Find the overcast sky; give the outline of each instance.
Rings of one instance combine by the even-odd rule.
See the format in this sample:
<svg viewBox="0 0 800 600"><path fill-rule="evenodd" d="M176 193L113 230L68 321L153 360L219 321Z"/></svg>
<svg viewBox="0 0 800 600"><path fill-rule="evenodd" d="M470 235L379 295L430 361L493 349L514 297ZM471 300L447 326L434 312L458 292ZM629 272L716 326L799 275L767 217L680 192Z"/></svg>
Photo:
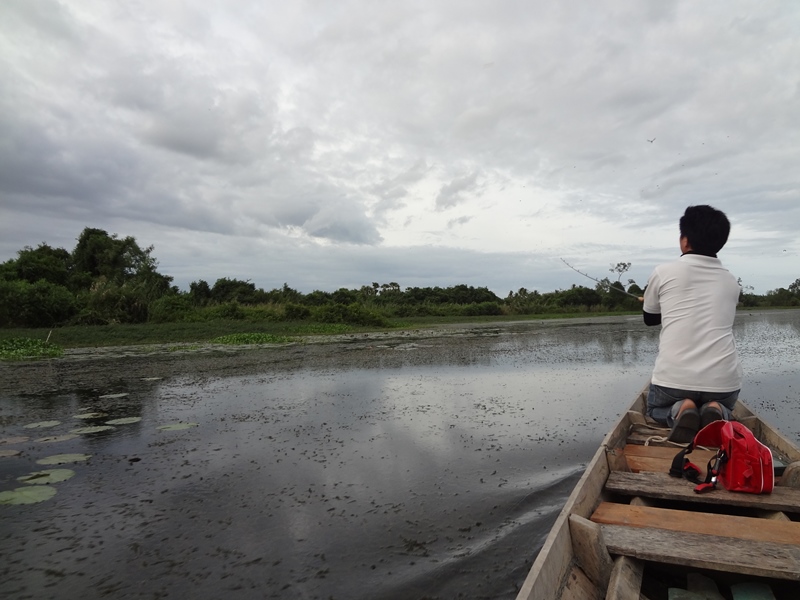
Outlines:
<svg viewBox="0 0 800 600"><path fill-rule="evenodd" d="M286 284L303 292L394 282L402 286L483 285L502 296L522 287L543 292L594 283L567 269L560 258L601 279L617 262L632 262L628 277L643 285L654 265L679 256L677 221L687 205L710 204L726 212L732 223L731 239L719 258L756 293L787 286L800 277L800 5L795 2L594 1L346 0L95 1L1 0L0 11L0 262L14 257L20 248L45 242L71 251L83 227L97 227L154 247L160 270L184 290L192 280L237 277L267 290Z"/></svg>

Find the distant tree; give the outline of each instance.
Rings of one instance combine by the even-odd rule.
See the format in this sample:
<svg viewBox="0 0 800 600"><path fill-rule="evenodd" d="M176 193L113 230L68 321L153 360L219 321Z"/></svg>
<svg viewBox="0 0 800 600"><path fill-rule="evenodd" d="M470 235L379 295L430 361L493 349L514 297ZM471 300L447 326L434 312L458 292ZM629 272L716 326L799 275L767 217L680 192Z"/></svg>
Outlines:
<svg viewBox="0 0 800 600"><path fill-rule="evenodd" d="M225 278L219 278L215 283L211 291L211 297L214 302L219 304L233 302L244 304L253 303L254 298L256 291L255 284L247 281Z"/></svg>
<svg viewBox="0 0 800 600"><path fill-rule="evenodd" d="M628 271L631 267L632 263L628 262L620 262L615 265L611 266L610 272L617 273L617 281L620 281L622 275Z"/></svg>
<svg viewBox="0 0 800 600"><path fill-rule="evenodd" d="M33 283L43 280L53 284L66 287L69 285L72 263L71 253L62 248L54 248L42 242L37 248L26 247L19 251L17 259L13 263L13 270L16 276L15 278Z"/></svg>
<svg viewBox="0 0 800 600"><path fill-rule="evenodd" d="M200 280L190 283L189 295L189 299L192 305L196 307L202 307L208 305L212 298L211 288L205 280Z"/></svg>

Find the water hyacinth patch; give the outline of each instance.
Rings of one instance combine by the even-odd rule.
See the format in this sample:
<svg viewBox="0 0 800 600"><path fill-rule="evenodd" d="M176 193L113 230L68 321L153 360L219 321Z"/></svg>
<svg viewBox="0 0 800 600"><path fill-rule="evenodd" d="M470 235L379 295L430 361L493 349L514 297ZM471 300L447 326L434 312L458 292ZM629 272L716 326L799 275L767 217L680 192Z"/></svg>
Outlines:
<svg viewBox="0 0 800 600"><path fill-rule="evenodd" d="M211 340L210 343L218 344L237 345L266 344L285 343L292 342L293 338L287 336L283 336L261 333L240 333L217 337Z"/></svg>
<svg viewBox="0 0 800 600"><path fill-rule="evenodd" d="M127 417L123 418L120 418L107 421L105 425L120 425L131 424L136 423L141 421L143 419L140 417Z"/></svg>
<svg viewBox="0 0 800 600"><path fill-rule="evenodd" d="M93 455L81 454L57 454L59 455L54 455L37 460L36 463L40 465L55 465L87 461Z"/></svg>
<svg viewBox="0 0 800 600"><path fill-rule="evenodd" d="M45 421L28 424L22 427L26 429L49 428L54 427L60 425L61 423L60 421L52 420L50 421Z"/></svg>
<svg viewBox="0 0 800 600"><path fill-rule="evenodd" d="M49 469L31 473L17 478L18 481L28 484L35 485L44 485L66 481L75 475L75 471L68 469Z"/></svg>
<svg viewBox="0 0 800 600"><path fill-rule="evenodd" d="M63 348L45 341L28 338L11 338L9 339L0 341L0 360L24 360L34 358L48 358L63 356Z"/></svg>
<svg viewBox="0 0 800 600"><path fill-rule="evenodd" d="M79 428L71 430L71 433L78 434L90 434L110 430L115 428L113 426L105 425L98 425L100 426L95 426Z"/></svg>
<svg viewBox="0 0 800 600"><path fill-rule="evenodd" d="M197 423L175 423L177 424L172 424L160 426L156 429L163 431L170 431L185 430L191 428L199 426Z"/></svg>
<svg viewBox="0 0 800 600"><path fill-rule="evenodd" d="M39 486L28 486L9 491L0 492L0 505L7 505L30 504L41 502L52 498L56 493L56 488L45 485Z"/></svg>

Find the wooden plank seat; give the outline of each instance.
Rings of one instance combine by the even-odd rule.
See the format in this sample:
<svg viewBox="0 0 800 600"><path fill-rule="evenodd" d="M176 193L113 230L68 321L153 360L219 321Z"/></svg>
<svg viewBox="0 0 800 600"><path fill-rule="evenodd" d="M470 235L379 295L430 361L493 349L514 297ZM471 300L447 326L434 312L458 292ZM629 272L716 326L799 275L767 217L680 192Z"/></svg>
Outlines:
<svg viewBox="0 0 800 600"><path fill-rule="evenodd" d="M627 444L622 451L629 467L632 472L645 472L668 473L674 458L682 448L674 446L648 446ZM706 465L716 455L716 451L696 449L689 456L690 460L700 468L704 477Z"/></svg>
<svg viewBox="0 0 800 600"><path fill-rule="evenodd" d="M667 509L602 502L590 519L601 525L602 535L610 554L627 556L644 560L758 576L800 581L800 523Z"/></svg>
<svg viewBox="0 0 800 600"><path fill-rule="evenodd" d="M637 473L611 472L604 488L607 491L626 496L652 498L675 501L687 501L696 503L745 507L766 510L794 513L800 512L800 489L776 486L770 494L756 494L729 492L720 486L714 491L698 494L693 491L695 485L685 479L672 477L666 473L644 472Z"/></svg>

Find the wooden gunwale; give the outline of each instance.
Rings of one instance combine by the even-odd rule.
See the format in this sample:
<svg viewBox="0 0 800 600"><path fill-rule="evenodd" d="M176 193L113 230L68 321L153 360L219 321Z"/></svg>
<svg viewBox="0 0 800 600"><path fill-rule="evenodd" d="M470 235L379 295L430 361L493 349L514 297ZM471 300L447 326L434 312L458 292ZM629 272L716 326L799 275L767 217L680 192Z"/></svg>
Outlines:
<svg viewBox="0 0 800 600"><path fill-rule="evenodd" d="M694 494L690 483L666 475L668 460L678 452L679 447L658 441L646 448L630 446L630 457L624 452L627 445L649 443L648 425L643 415L648 384L636 398L632 406L606 436L564 505L518 593L517 600L567 600L573 598L624 598L641 584L643 561L790 580L800 581L800 548L789 534L778 534L778 522L762 527L761 538L736 541L735 547L747 557L747 564L735 558L735 553L708 558L709 544L730 543L732 539L712 527L704 534L652 529L644 517L634 527L615 523L614 519L626 520L630 515L659 515L658 509L638 510L634 506L648 506L653 502L675 503L688 516L727 510L746 510L755 515L749 520L763 524L775 519L799 527L793 520L800 520L800 449L759 417L741 401L737 403L733 418L742 422L783 461L795 472L777 484L773 494L759 495L733 493L722 490L703 495ZM601 524L590 521L601 503L620 502L628 509L610 511L612 522ZM602 566L585 564L593 551ZM611 578L597 576L612 563ZM729 517L731 523L748 523L745 517ZM684 537L692 542L685 551L679 542ZM728 523L723 514L713 522ZM662 540L662 546L652 545L654 540ZM628 458L637 469L630 468Z"/></svg>

